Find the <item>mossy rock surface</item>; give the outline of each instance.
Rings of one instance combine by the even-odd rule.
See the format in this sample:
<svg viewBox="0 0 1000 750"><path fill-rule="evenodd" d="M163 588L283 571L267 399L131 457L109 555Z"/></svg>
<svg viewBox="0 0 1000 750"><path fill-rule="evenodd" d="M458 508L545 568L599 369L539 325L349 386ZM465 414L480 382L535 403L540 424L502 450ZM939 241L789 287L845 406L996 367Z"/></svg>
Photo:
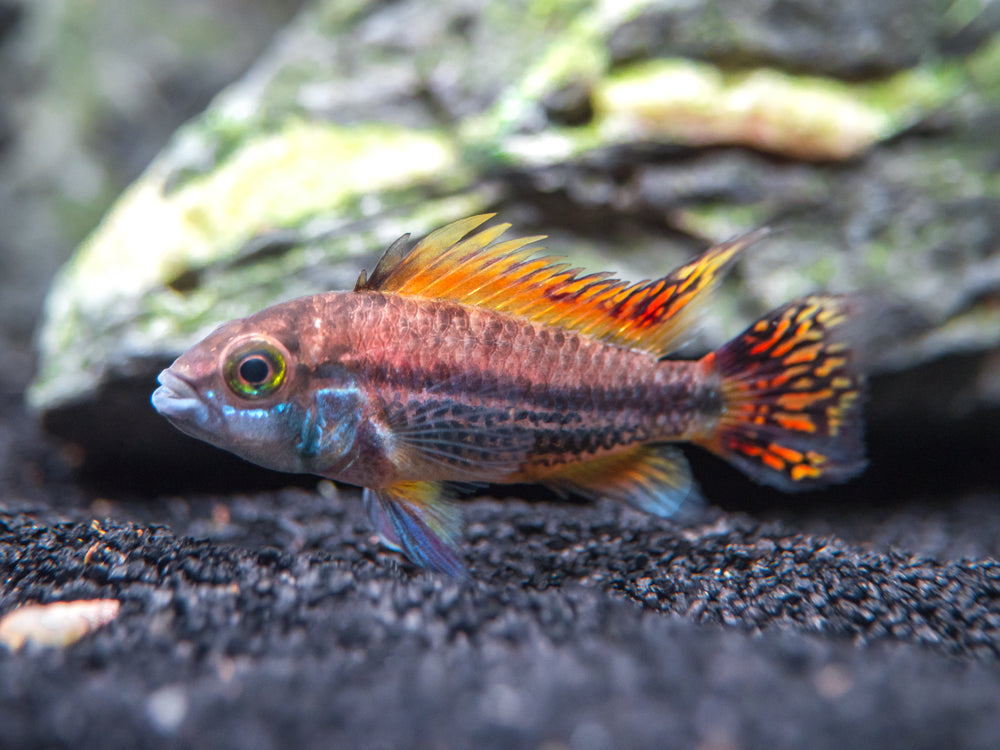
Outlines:
<svg viewBox="0 0 1000 750"><path fill-rule="evenodd" d="M74 439L106 430L104 445L127 443L137 452L170 450L144 400L158 369L215 324L294 296L348 286L381 249L403 232L417 235L473 212L496 211L523 233L548 233L548 247L596 270L609 268L634 277L661 274L713 241L765 224L778 230L746 257L718 297L700 343L717 345L763 310L814 290L866 291L878 305L870 365L882 377L907 377L941 358L960 357L973 368L954 380L957 407L941 411L945 420L1000 402L995 350L1000 342L1000 148L993 134L1000 121L1000 16L987 6L940 3L780 3L701 2L688 4L553 2L311 3L241 80L221 93L204 113L175 133L169 145L122 196L60 274L49 295L40 340L40 369L28 398L54 430ZM119 425L96 419L111 402L141 417ZM900 411L875 405L873 419L890 419ZM122 428L157 437L129 441ZM930 387L916 398L936 398Z"/></svg>

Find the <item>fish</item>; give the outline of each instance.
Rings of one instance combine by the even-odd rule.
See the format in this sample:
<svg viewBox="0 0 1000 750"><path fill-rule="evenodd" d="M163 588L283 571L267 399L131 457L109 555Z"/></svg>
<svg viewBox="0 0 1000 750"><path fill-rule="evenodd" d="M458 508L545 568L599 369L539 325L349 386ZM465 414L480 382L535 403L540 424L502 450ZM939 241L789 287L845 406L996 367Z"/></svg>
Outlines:
<svg viewBox="0 0 1000 750"><path fill-rule="evenodd" d="M381 541L420 567L452 576L469 576L459 550L462 528L458 493L481 485L537 483L563 495L611 499L656 516L670 517L703 501L680 443L694 444L722 457L755 481L787 491L812 489L853 478L866 467L861 408L865 385L849 332L858 304L852 295L812 294L772 310L723 346L695 360L675 356L700 319L723 274L767 230L758 230L717 245L662 278L629 283L608 272L584 272L557 256L540 254L539 236L501 239L511 224L486 225L493 213L454 222L413 243L406 234L388 248L369 275L362 271L353 291L331 291L288 301L223 324L160 373L151 405L181 431L274 470L315 475L363 487L363 504Z"/></svg>

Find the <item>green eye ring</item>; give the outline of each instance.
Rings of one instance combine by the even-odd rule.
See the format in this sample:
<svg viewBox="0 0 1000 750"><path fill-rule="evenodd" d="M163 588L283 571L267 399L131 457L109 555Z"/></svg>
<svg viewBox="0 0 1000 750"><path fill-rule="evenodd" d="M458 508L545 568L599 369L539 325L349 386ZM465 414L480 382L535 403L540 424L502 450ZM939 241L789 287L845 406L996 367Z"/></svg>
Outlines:
<svg viewBox="0 0 1000 750"><path fill-rule="evenodd" d="M226 384L233 393L246 399L256 399L265 397L275 392L285 382L287 371L287 356L284 349L267 340L255 338L240 342L225 356L223 367L223 376Z"/></svg>

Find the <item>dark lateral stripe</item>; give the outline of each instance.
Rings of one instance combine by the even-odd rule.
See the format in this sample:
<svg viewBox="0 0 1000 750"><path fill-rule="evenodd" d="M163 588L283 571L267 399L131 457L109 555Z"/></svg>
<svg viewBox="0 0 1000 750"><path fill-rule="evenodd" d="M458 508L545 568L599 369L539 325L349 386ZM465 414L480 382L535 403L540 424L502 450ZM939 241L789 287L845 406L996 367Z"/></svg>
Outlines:
<svg viewBox="0 0 1000 750"><path fill-rule="evenodd" d="M642 385L617 387L599 384L568 387L553 387L479 369L475 370L441 367L429 370L391 368L386 363L370 361L362 368L371 385L377 389L387 386L399 389L411 389L415 393L430 391L435 398L462 400L470 396L487 400L493 400L514 407L522 407L524 418L530 421L559 422L565 414L580 411L614 414L636 409L648 414L653 412L657 403L671 404L675 410L686 411L686 407L681 404L685 391L680 383L677 387L677 394L672 397L668 388L661 390ZM691 408L696 405L688 398Z"/></svg>
<svg viewBox="0 0 1000 750"><path fill-rule="evenodd" d="M468 460L487 461L511 442L523 445L526 438L533 447L531 456L574 454L583 456L647 441L651 438L648 426L639 424L640 414L636 411L619 415L619 421L629 421L627 426L571 412L533 412L528 410L512 411L473 407L448 398L425 398L391 404L389 411L390 420L404 424L425 423L430 435L440 438L440 448L454 454L444 460L462 463ZM459 444L453 440L456 429L466 435Z"/></svg>

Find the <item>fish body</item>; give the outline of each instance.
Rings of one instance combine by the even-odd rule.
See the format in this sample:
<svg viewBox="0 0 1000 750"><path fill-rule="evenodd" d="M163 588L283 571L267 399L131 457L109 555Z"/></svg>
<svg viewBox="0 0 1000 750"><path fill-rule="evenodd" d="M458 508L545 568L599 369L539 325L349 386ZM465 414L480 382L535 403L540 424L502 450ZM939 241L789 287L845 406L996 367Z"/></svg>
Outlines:
<svg viewBox="0 0 1000 750"><path fill-rule="evenodd" d="M179 429L272 469L316 474L365 487L365 505L382 540L425 567L459 576L465 570L457 551L461 525L450 489L467 484L540 482L559 492L612 498L665 517L698 497L687 463L674 442L695 442L727 458L758 480L792 491L850 478L864 467L858 402L862 386L841 333L851 302L831 295L805 298L773 312L719 350L697 360L667 360L725 269L759 234L750 235L716 247L664 278L631 285L603 273L585 275L528 247L538 237L495 242L507 224L474 231L490 217L478 216L444 227L409 249L404 237L387 251L369 278L363 273L354 291L326 293L293 300L222 326L164 370L152 404Z"/></svg>

